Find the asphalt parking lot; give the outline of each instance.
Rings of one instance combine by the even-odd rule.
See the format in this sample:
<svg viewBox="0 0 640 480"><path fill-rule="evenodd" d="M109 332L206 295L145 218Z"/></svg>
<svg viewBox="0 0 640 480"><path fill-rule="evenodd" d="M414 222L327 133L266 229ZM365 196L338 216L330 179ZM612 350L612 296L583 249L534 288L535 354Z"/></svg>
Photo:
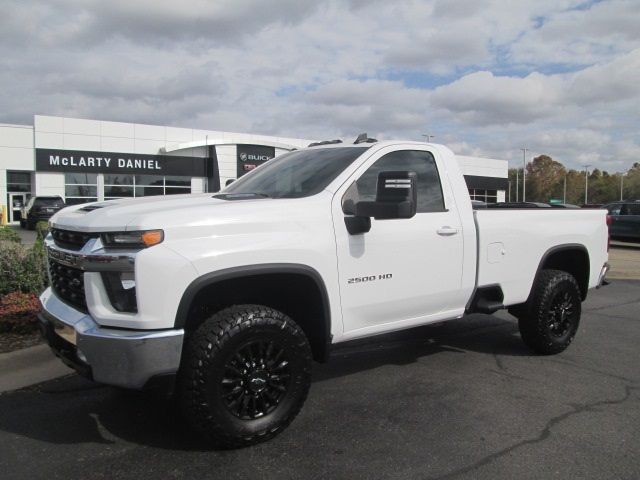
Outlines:
<svg viewBox="0 0 640 480"><path fill-rule="evenodd" d="M139 393L123 391L93 384L74 375L0 396L0 468L2 479L136 478L393 478L442 479L637 478L640 473L640 368L640 320L636 314L640 305L640 281L617 280L604 289L593 291L584 306L583 322L572 347L561 355L549 357L533 356L521 343L514 320L506 314L495 317L478 315L462 320L422 328L371 342L352 344L336 353L331 363L316 366L311 394L302 412L289 429L271 442L243 450L214 452L184 429L171 403Z"/></svg>

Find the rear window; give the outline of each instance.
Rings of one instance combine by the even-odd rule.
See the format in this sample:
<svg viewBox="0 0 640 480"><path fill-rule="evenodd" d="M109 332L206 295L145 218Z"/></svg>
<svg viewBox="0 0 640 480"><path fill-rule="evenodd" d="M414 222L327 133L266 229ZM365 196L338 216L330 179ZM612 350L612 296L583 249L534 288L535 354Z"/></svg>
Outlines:
<svg viewBox="0 0 640 480"><path fill-rule="evenodd" d="M63 200L59 197L37 197L34 202L34 206L38 206L40 207L44 206L53 207L62 207L65 205Z"/></svg>

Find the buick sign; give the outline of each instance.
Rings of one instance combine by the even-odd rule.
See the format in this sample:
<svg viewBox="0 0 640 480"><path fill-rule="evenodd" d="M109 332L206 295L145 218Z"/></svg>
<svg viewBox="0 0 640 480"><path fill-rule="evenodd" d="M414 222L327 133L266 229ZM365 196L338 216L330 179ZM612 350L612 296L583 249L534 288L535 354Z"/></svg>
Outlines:
<svg viewBox="0 0 640 480"><path fill-rule="evenodd" d="M241 144L237 146L237 178L238 178L250 171L275 157L275 148L266 146Z"/></svg>

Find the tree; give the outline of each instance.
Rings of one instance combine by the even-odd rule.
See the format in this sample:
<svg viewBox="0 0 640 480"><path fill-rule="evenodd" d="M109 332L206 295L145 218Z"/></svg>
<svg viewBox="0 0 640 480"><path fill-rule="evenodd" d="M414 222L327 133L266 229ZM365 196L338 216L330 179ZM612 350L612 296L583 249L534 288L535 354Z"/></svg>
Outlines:
<svg viewBox="0 0 640 480"><path fill-rule="evenodd" d="M551 198L563 198L564 178L567 172L564 166L560 162L553 160L549 155L540 155L527 164L526 188L526 200L530 201L549 202Z"/></svg>
<svg viewBox="0 0 640 480"><path fill-rule="evenodd" d="M566 181L566 202L579 205L583 204L585 199L585 170L568 170L559 162L546 155L540 155L532 160L527 166L526 185L526 201L549 202L552 198L559 199L565 199L565 179ZM620 187L623 173L610 174L595 167L588 175L588 203L603 204L615 201L620 199ZM628 200L640 199L640 162L636 162L626 173L623 180L623 199ZM512 169L508 171L511 193L510 201L516 201L516 171L518 178L518 201L522 201L522 190L523 180L522 169Z"/></svg>

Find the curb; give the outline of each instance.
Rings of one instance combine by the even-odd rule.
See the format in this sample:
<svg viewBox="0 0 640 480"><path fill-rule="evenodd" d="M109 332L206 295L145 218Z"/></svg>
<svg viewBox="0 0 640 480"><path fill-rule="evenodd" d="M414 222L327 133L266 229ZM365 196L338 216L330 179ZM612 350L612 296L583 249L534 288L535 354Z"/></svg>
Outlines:
<svg viewBox="0 0 640 480"><path fill-rule="evenodd" d="M70 374L74 371L66 366L59 360L55 356L50 350L48 345L39 345L7 353L0 354L0 393L14 390L22 388Z"/></svg>

